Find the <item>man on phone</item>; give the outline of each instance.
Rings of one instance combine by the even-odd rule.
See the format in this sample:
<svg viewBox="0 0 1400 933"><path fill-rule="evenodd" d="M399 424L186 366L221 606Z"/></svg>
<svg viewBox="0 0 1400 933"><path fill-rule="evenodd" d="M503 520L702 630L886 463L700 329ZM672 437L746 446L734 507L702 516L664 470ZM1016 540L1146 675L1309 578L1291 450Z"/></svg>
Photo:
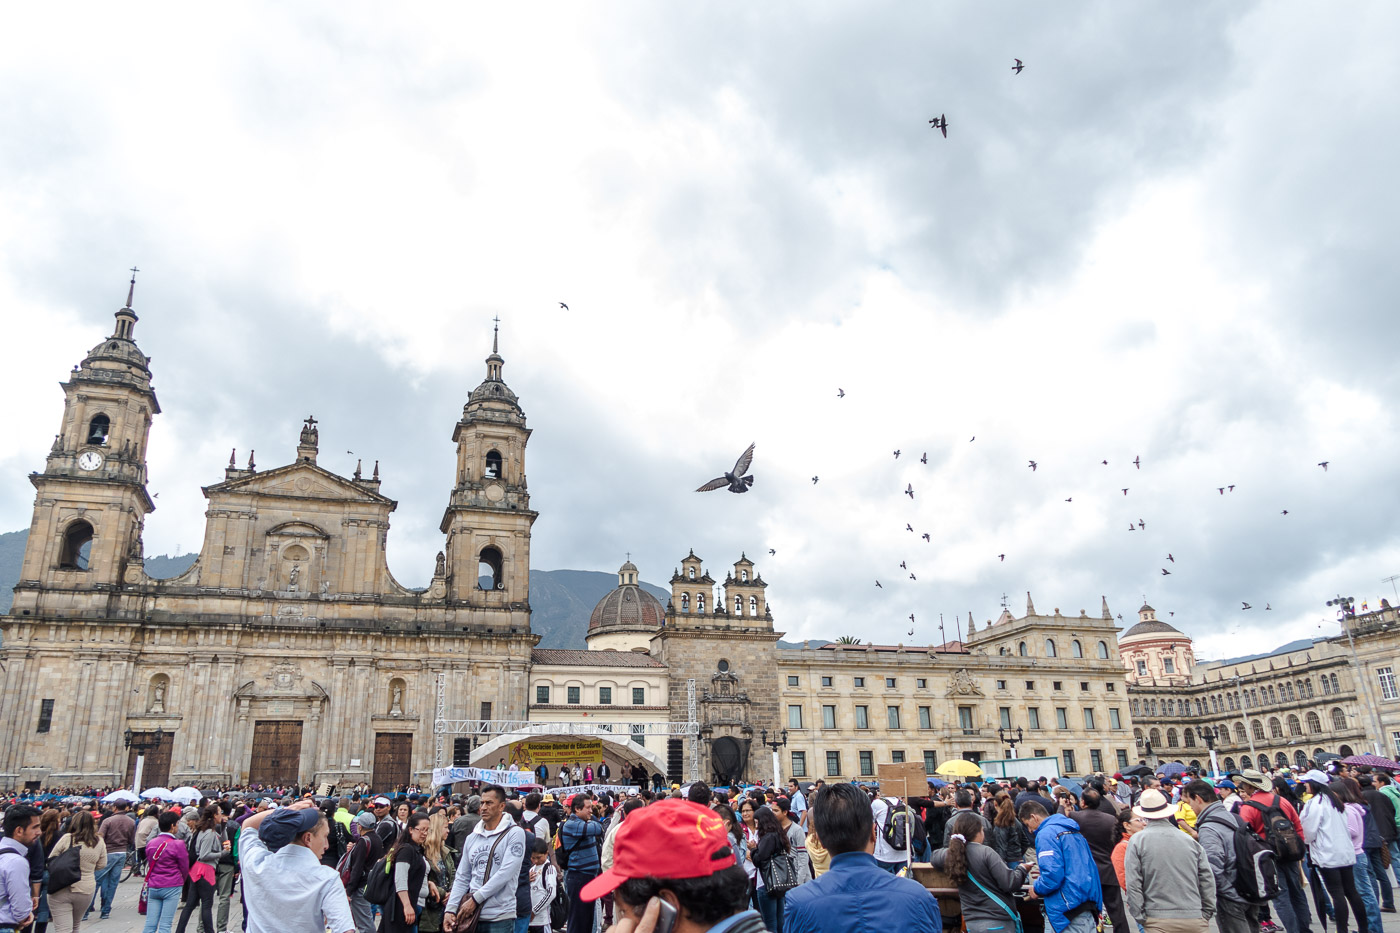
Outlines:
<svg viewBox="0 0 1400 933"><path fill-rule="evenodd" d="M616 834L613 865L580 890L580 900L589 903L612 892L619 916L609 933L762 933L766 929L758 912L748 908L748 880L743 869L738 867L723 820L704 806L686 800L668 799L630 813Z"/></svg>

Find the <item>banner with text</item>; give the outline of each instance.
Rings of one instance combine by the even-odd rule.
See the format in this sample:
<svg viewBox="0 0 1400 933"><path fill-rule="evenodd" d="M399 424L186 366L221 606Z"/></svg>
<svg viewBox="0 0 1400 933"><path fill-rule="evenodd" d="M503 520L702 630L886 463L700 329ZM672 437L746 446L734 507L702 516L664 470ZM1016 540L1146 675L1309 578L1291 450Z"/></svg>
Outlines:
<svg viewBox="0 0 1400 933"><path fill-rule="evenodd" d="M521 742L512 746L511 761L522 769L533 769L542 764L553 765L596 764L602 760L603 744L602 739L584 739L570 742Z"/></svg>
<svg viewBox="0 0 1400 933"><path fill-rule="evenodd" d="M638 789L636 785L598 784L591 785L577 785L562 787L549 787L543 792L553 795L555 799L561 801L568 797L579 793L592 792L596 794L608 793L617 796L625 795Z"/></svg>
<svg viewBox="0 0 1400 933"><path fill-rule="evenodd" d="M531 771L508 771L470 767L433 768L433 786L440 786L459 782L474 781L497 784L506 787L517 787L535 783L535 777Z"/></svg>

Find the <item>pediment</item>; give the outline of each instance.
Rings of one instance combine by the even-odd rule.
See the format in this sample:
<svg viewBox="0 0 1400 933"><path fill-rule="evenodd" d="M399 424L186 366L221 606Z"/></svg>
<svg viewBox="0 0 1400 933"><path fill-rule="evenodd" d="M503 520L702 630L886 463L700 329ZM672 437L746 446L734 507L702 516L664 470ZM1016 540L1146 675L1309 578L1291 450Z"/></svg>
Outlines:
<svg viewBox="0 0 1400 933"><path fill-rule="evenodd" d="M394 505L393 501L356 482L311 463L300 462L206 487L204 491L208 497L219 494L260 495L293 498L352 501Z"/></svg>

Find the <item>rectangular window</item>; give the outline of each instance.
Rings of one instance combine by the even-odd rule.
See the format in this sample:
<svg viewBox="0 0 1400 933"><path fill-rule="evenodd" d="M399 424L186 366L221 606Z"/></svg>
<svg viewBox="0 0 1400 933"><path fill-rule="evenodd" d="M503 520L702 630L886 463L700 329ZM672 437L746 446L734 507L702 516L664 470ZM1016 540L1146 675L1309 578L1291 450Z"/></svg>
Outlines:
<svg viewBox="0 0 1400 933"><path fill-rule="evenodd" d="M1089 692L1091 688L1090 682L1080 682L1081 692Z"/></svg>
<svg viewBox="0 0 1400 933"><path fill-rule="evenodd" d="M1095 772L1103 771L1101 750L1095 749L1090 749L1090 756L1091 770Z"/></svg>
<svg viewBox="0 0 1400 933"><path fill-rule="evenodd" d="M42 699L37 728L37 733L46 733L50 732L52 716L55 702L54 699Z"/></svg>
<svg viewBox="0 0 1400 933"><path fill-rule="evenodd" d="M550 701L550 687L546 685L537 685L536 698L537 704L548 704Z"/></svg>
<svg viewBox="0 0 1400 933"><path fill-rule="evenodd" d="M833 705L824 705L822 708L822 727L825 729L832 729L836 728L836 707Z"/></svg>
<svg viewBox="0 0 1400 933"><path fill-rule="evenodd" d="M645 746L645 732L646 728L644 724L635 723L631 725L631 741L640 746Z"/></svg>
<svg viewBox="0 0 1400 933"><path fill-rule="evenodd" d="M996 680L996 689L1000 691L1007 689L1007 681L1003 679Z"/></svg>
<svg viewBox="0 0 1400 933"><path fill-rule="evenodd" d="M802 721L802 705L788 705L788 728L795 729L799 729L803 728Z"/></svg>
<svg viewBox="0 0 1400 933"><path fill-rule="evenodd" d="M599 687L599 705L612 705L612 687Z"/></svg>
<svg viewBox="0 0 1400 933"><path fill-rule="evenodd" d="M905 754L903 750L895 750L891 752L892 758L891 757L892 763L905 763Z"/></svg>
<svg viewBox="0 0 1400 933"><path fill-rule="evenodd" d="M1109 718L1110 728L1116 730L1122 729L1120 710L1117 708L1109 708Z"/></svg>
<svg viewBox="0 0 1400 933"><path fill-rule="evenodd" d="M1032 756L1038 758L1047 757L1047 751L1044 749L1035 749Z"/></svg>
<svg viewBox="0 0 1400 933"><path fill-rule="evenodd" d="M1123 749L1118 749L1116 752L1117 764L1118 770L1121 771L1129 767L1129 759L1127 750Z"/></svg>
<svg viewBox="0 0 1400 933"><path fill-rule="evenodd" d="M1137 675L1144 678L1147 674L1147 665L1145 660L1138 659L1137 663Z"/></svg>
<svg viewBox="0 0 1400 933"><path fill-rule="evenodd" d="M855 723L857 729L869 729L868 712L868 706L859 705L855 707Z"/></svg>
<svg viewBox="0 0 1400 933"><path fill-rule="evenodd" d="M807 773L806 766L805 752L801 751L793 751L791 754L791 769L793 777L805 777Z"/></svg>
<svg viewBox="0 0 1400 933"><path fill-rule="evenodd" d="M918 689L925 689L927 686L927 678L916 678L916 684Z"/></svg>
<svg viewBox="0 0 1400 933"><path fill-rule="evenodd" d="M897 706L887 706L887 721L889 729L901 729L900 718L900 708Z"/></svg>
<svg viewBox="0 0 1400 933"><path fill-rule="evenodd" d="M1039 707L1027 707L1028 725L1030 729L1040 729L1041 725L1039 711Z"/></svg>
<svg viewBox="0 0 1400 933"><path fill-rule="evenodd" d="M926 774L933 774L937 768L937 755L936 751L930 750L924 750L923 755L924 763ZM1397 733L1397 739L1400 740L1400 733Z"/></svg>
<svg viewBox="0 0 1400 933"><path fill-rule="evenodd" d="M581 704L581 688L576 686L571 686L567 688L567 703L573 705Z"/></svg>
<svg viewBox="0 0 1400 933"><path fill-rule="evenodd" d="M855 688L865 688L865 677L861 676L859 677L854 677L854 684L853 684Z"/></svg>
<svg viewBox="0 0 1400 933"><path fill-rule="evenodd" d="M1394 750L1395 756L1400 757L1400 731L1395 731L1391 733L1394 746Z"/></svg>
<svg viewBox="0 0 1400 933"><path fill-rule="evenodd" d="M1062 681L1052 681L1052 691L1062 691Z"/></svg>
<svg viewBox="0 0 1400 933"><path fill-rule="evenodd" d="M1096 728L1095 721L1094 710L1091 708L1085 708L1083 711L1085 730L1092 730Z"/></svg>
<svg viewBox="0 0 1400 933"><path fill-rule="evenodd" d="M1396 677L1391 666L1377 668L1377 673L1381 690L1382 698L1386 700L1392 700L1400 698L1400 693L1397 689Z"/></svg>
<svg viewBox="0 0 1400 933"><path fill-rule="evenodd" d="M1064 770L1066 774L1072 773L1076 771L1074 753L1072 749L1062 749L1062 761Z"/></svg>
<svg viewBox="0 0 1400 933"><path fill-rule="evenodd" d="M632 690L632 705L645 705L646 701L646 688L642 687L634 687Z"/></svg>
<svg viewBox="0 0 1400 933"><path fill-rule="evenodd" d="M1011 709L1008 707L999 707L999 725L1004 729L1008 730L1012 728L1011 723Z"/></svg>
<svg viewBox="0 0 1400 933"><path fill-rule="evenodd" d="M832 676L821 676L821 687L832 687Z"/></svg>
<svg viewBox="0 0 1400 933"><path fill-rule="evenodd" d="M973 730L973 711L971 706L959 706L958 711L960 728L965 732L969 732Z"/></svg>
<svg viewBox="0 0 1400 933"><path fill-rule="evenodd" d="M1115 692L1115 685L1112 681L1106 684L1106 692Z"/></svg>
<svg viewBox="0 0 1400 933"><path fill-rule="evenodd" d="M931 708L927 706L919 706L919 726L922 730L931 728Z"/></svg>
<svg viewBox="0 0 1400 933"><path fill-rule="evenodd" d="M1064 730L1068 728L1067 721L1067 708L1061 707L1055 708L1057 729Z"/></svg>
<svg viewBox="0 0 1400 933"><path fill-rule="evenodd" d="M827 751L825 755L826 761L826 773L827 777L835 777L841 775L840 753L836 751Z"/></svg>
<svg viewBox="0 0 1400 933"><path fill-rule="evenodd" d="M870 776L874 774L873 751L859 751L859 758L860 776Z"/></svg>
<svg viewBox="0 0 1400 933"><path fill-rule="evenodd" d="M492 703L489 701L483 701L480 705L480 714L479 719L485 721L490 721L492 717Z"/></svg>
<svg viewBox="0 0 1400 933"><path fill-rule="evenodd" d="M788 675L787 682L789 687L795 687L799 686L799 677L795 675Z"/></svg>
<svg viewBox="0 0 1400 933"><path fill-rule="evenodd" d="M894 689L896 686L896 678L888 677L885 680L885 685L887 689Z"/></svg>
<svg viewBox="0 0 1400 933"><path fill-rule="evenodd" d="M1025 683L1025 689L1028 691L1033 691L1035 688L1035 681L1027 680Z"/></svg>
<svg viewBox="0 0 1400 933"><path fill-rule="evenodd" d="M1174 666L1174 662L1172 658L1163 658L1163 667L1164 673L1169 674L1175 673Z"/></svg>

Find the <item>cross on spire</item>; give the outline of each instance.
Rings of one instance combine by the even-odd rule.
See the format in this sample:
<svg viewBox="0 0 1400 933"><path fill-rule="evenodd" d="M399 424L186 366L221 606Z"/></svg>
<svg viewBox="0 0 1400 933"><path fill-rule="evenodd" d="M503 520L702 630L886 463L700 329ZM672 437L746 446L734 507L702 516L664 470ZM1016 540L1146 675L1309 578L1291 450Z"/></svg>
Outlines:
<svg viewBox="0 0 1400 933"><path fill-rule="evenodd" d="M141 270L134 266L129 270L132 274L130 281L128 297L127 298L125 308L131 308L134 296L135 274Z"/></svg>
<svg viewBox="0 0 1400 933"><path fill-rule="evenodd" d="M493 318L494 323L493 332L493 354L498 353L498 336L500 319L498 315Z"/></svg>

